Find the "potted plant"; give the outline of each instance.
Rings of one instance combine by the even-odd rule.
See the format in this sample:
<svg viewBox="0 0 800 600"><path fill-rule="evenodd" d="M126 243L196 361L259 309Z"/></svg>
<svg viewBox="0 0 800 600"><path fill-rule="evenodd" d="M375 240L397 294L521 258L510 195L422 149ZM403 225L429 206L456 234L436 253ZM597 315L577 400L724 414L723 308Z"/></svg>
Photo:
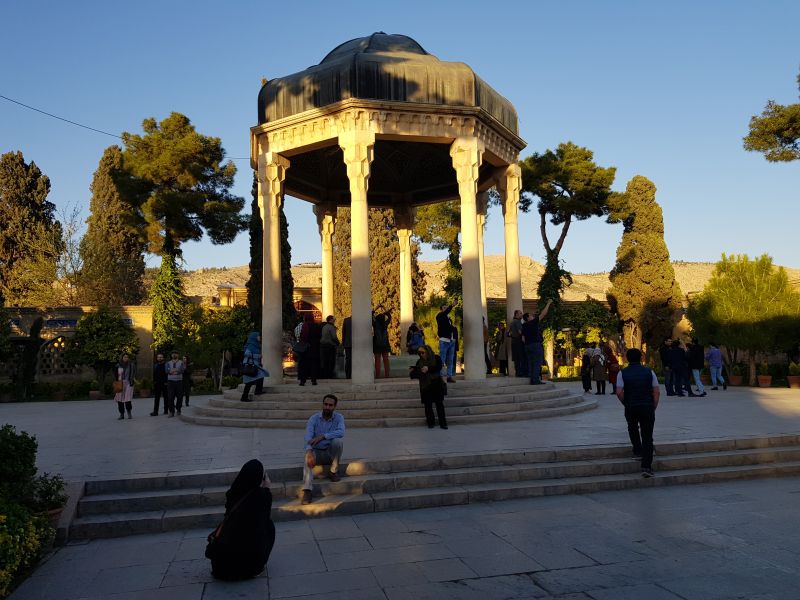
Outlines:
<svg viewBox="0 0 800 600"><path fill-rule="evenodd" d="M550 374L549 367L546 365L542 365L541 370L541 379L544 380L549 380L550 378Z"/></svg>
<svg viewBox="0 0 800 600"><path fill-rule="evenodd" d="M98 400L102 398L102 393L100 389L100 385L99 381L95 379L91 381L90 385L89 394L89 400Z"/></svg>
<svg viewBox="0 0 800 600"><path fill-rule="evenodd" d="M138 380L140 379L135 379L134 384L140 398L146 398L150 397L152 388L151 386L152 382L146 379Z"/></svg>
<svg viewBox="0 0 800 600"><path fill-rule="evenodd" d="M67 496L65 492L66 485L62 475L51 475L45 473L34 480L34 504L39 513L46 513L50 523L55 528L57 528L58 521L67 501Z"/></svg>
<svg viewBox="0 0 800 600"><path fill-rule="evenodd" d="M789 363L787 379L789 387L795 389L800 389L800 365L793 361Z"/></svg>
<svg viewBox="0 0 800 600"><path fill-rule="evenodd" d="M730 378L730 384L736 386L741 386L743 382L743 369L741 365L737 363L732 366Z"/></svg>
<svg viewBox="0 0 800 600"><path fill-rule="evenodd" d="M769 364L765 361L759 364L757 378L759 387L770 387L772 382L772 377L769 372Z"/></svg>

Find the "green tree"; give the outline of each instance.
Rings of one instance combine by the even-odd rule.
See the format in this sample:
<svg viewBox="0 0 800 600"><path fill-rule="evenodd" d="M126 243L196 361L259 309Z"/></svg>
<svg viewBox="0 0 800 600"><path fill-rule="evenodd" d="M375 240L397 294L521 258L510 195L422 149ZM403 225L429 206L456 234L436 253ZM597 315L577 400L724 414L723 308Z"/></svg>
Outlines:
<svg viewBox="0 0 800 600"><path fill-rule="evenodd" d="M157 352L168 352L182 341L184 333L184 324L187 314L188 305L184 292L183 284L175 255L164 252L160 268L150 290L149 300L153 307L153 338L152 349Z"/></svg>
<svg viewBox="0 0 800 600"><path fill-rule="evenodd" d="M609 276L611 287L608 293L609 303L623 325L624 340L626 347L655 349L663 338L671 335L675 323L680 319L681 295L664 237L663 211L655 200L656 186L645 177L635 176L627 185L626 192L613 200L610 221L622 221L624 228L622 238L617 251L616 263Z"/></svg>
<svg viewBox="0 0 800 600"><path fill-rule="evenodd" d="M106 373L117 363L122 352L134 356L139 350L138 339L132 327L125 321L121 315L105 306L101 306L95 311L83 315L77 323L75 333L68 341L65 359L72 364L91 366L94 370L103 390Z"/></svg>
<svg viewBox="0 0 800 600"><path fill-rule="evenodd" d="M521 211L528 212L533 206L534 198L538 199L536 206L540 216L540 231L546 255L545 270L538 287L540 304L553 299L553 304L545 320L545 325L551 328L559 326L560 300L564 287L571 282L571 275L563 268L559 257L572 222L608 214L608 201L613 193L610 189L615 177L615 167L604 168L595 165L592 152L571 142L559 144L555 151L548 150L541 154L535 153L520 162L522 173L522 194L520 205ZM547 231L547 221L561 227L555 244L551 243Z"/></svg>
<svg viewBox="0 0 800 600"><path fill-rule="evenodd" d="M369 250L370 254L372 306L377 313L391 311L391 320L389 334L393 353L398 353L401 347L399 323L400 310L399 285L399 245L392 210L388 209L369 209ZM350 209L339 207L333 243L334 265L334 301L335 315L340 325L344 318L351 314L351 278ZM419 302L424 293L424 280L418 266L417 257L419 251L418 244L412 243L412 278L415 305ZM352 292L359 293L360 289Z"/></svg>
<svg viewBox="0 0 800 600"><path fill-rule="evenodd" d="M717 262L711 279L700 294L693 299L689 306L688 316L698 337L706 341L715 341L731 351L742 350L746 351L749 364L750 384L755 384L757 354L784 351L792 346L800 336L800 293L791 287L785 269L773 265L771 257L765 254L753 260L744 255L727 255L723 254L721 260Z"/></svg>
<svg viewBox="0 0 800 600"><path fill-rule="evenodd" d="M112 306L140 303L144 296L143 277L145 265L143 253L145 248L141 237L134 228L135 216L130 205L121 198L115 179L120 171L122 163L122 149L114 144L105 150L93 178L90 189L92 193L87 231L80 243L79 252L82 260L81 283L83 303L95 305L104 304Z"/></svg>
<svg viewBox="0 0 800 600"><path fill-rule="evenodd" d="M462 271L460 259L460 245L459 236L461 228L460 215L460 200L452 200L423 206L417 208L414 230L414 234L421 242L430 244L436 250L447 250L447 259L445 271L445 278L444 295L448 301L454 303L457 313L461 313L463 303L462 290Z"/></svg>
<svg viewBox="0 0 800 600"><path fill-rule="evenodd" d="M571 342L573 348L583 347L592 342L599 342L612 336L618 332L619 320L604 303L587 296L585 301L575 304L564 310L562 317L562 328L570 328L570 336L564 336L563 333L558 334L560 338Z"/></svg>
<svg viewBox="0 0 800 600"><path fill-rule="evenodd" d="M0 362L4 362L9 357L11 349L10 344L11 327L8 312L5 310L2 297L0 297Z"/></svg>
<svg viewBox="0 0 800 600"><path fill-rule="evenodd" d="M219 386L221 375L220 369L225 352L238 352L243 346L249 332L253 330L253 324L249 310L245 307L215 308L194 306L187 321L186 335L183 341L183 351L189 355L196 366L210 368L215 386Z"/></svg>
<svg viewBox="0 0 800 600"><path fill-rule="evenodd" d="M9 152L0 156L0 253L0 294L10 306L24 304L31 294L50 287L56 279L56 266L61 248L61 226L55 215L55 205L47 200L51 183L34 162L26 163L21 152Z"/></svg>
<svg viewBox="0 0 800 600"><path fill-rule="evenodd" d="M251 313L252 322L260 329L262 306L262 287L263 267L262 254L263 226L258 203L258 187L256 175L254 173L252 191L251 214L249 222L250 246L249 277L246 285L247 289L248 307ZM282 205L280 211L281 247L281 268L283 316L283 330L292 331L299 320L293 301L294 285L291 269L291 246L289 242L288 222Z"/></svg>
<svg viewBox="0 0 800 600"><path fill-rule="evenodd" d="M752 116L749 125L749 133L743 140L745 149L749 151L755 151L763 153L768 161L775 162L787 162L800 159L800 103L781 105L770 99L760 116ZM800 75L797 76L798 86L800 88Z"/></svg>

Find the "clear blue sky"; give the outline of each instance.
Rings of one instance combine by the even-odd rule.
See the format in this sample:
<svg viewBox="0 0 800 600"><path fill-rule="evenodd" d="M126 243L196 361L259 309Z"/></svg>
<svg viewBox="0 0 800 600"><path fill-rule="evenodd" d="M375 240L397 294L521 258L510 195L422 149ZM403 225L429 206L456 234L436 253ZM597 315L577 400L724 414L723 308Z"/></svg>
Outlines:
<svg viewBox="0 0 800 600"><path fill-rule="evenodd" d="M0 94L111 133L140 132L144 117L165 118L172 110L186 114L201 133L221 137L229 157L249 157L249 128L257 121L256 100L261 78L287 75L317 63L338 43L378 31L407 34L441 60L464 61L517 107L527 155L569 140L592 149L599 165L618 167L614 189L623 190L629 178L640 173L655 182L664 212L667 244L674 260L716 261L722 253L771 254L779 264L800 268L797 251L800 163L773 164L741 147L750 116L760 113L769 98L785 104L799 101L796 78L800 66L799 1L698 1L430 2L272 2L144 1L130 2L6 0L0 4ZM102 152L115 139L62 123L0 100L0 152L20 150L52 179L51 199L60 207L74 204L88 211L90 181ZM622 229L596 219L572 227L562 256L573 273L611 269ZM319 260L319 245L310 205L294 199L286 200L294 262ZM239 265L249 261L246 232L231 245L216 247L205 241L184 246L187 267ZM544 256L534 215L521 215L521 252L540 262ZM486 254L503 253L502 215L491 212L486 235ZM252 174L247 160L237 160L236 194L249 198ZM442 255L425 247L422 258L438 258Z"/></svg>

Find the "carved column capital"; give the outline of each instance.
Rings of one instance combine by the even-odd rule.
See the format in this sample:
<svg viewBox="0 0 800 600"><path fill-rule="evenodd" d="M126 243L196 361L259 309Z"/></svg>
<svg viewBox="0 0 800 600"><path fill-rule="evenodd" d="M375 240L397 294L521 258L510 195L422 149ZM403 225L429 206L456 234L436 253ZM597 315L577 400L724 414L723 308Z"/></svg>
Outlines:
<svg viewBox="0 0 800 600"><path fill-rule="evenodd" d="M366 193L370 171L370 165L374 156L375 135L372 131L360 130L350 130L339 134L339 144L342 149L350 185L351 194L359 192Z"/></svg>
<svg viewBox="0 0 800 600"><path fill-rule="evenodd" d="M398 205L393 208L393 214L396 228L399 230L412 230L414 225L416 213L416 209L408 205L404 204L402 205Z"/></svg>
<svg viewBox="0 0 800 600"><path fill-rule="evenodd" d="M313 206L313 210L316 217L323 250L332 247L332 238L335 232L336 218L336 205L331 203L325 203Z"/></svg>
<svg viewBox="0 0 800 600"><path fill-rule="evenodd" d="M462 137L457 139L451 144L450 153L460 190L464 185L474 195L477 191L477 184L484 151L484 145L478 138L472 137Z"/></svg>
<svg viewBox="0 0 800 600"><path fill-rule="evenodd" d="M258 156L258 180L260 188L259 199L259 205L261 209L263 218L265 202L269 202L270 209L278 209L282 206L283 200L283 194L286 171L290 165L289 160L277 153L271 152L267 152Z"/></svg>
<svg viewBox="0 0 800 600"><path fill-rule="evenodd" d="M498 169L496 176L496 186L501 197L501 204L504 216L507 221L512 221L516 222L520 195L521 191L521 169L518 164L512 164L505 168Z"/></svg>

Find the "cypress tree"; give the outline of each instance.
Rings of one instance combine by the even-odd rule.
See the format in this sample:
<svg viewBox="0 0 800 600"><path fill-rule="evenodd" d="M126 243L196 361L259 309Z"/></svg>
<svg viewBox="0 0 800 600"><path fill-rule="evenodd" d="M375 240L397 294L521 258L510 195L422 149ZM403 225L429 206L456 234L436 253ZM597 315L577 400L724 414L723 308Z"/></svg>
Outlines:
<svg viewBox="0 0 800 600"><path fill-rule="evenodd" d="M625 344L629 347L641 348L643 343L653 350L663 338L671 335L673 327L680 317L681 296L664 238L664 228L662 210L655 199L656 186L643 176L635 176L628 184L624 194L615 199L615 205L612 209L612 219L623 221L624 231L617 253L616 264L609 276L612 286L608 295L609 304L622 322Z"/></svg>
<svg viewBox="0 0 800 600"><path fill-rule="evenodd" d="M150 290L150 302L153 307L153 340L152 347L155 352L168 352L178 344L183 336L184 322L187 312L187 301L185 297L183 285L177 265L176 252L165 249L161 255L161 266Z"/></svg>
<svg viewBox="0 0 800 600"><path fill-rule="evenodd" d="M145 267L144 256L144 245L138 233L132 226L134 216L129 204L122 200L114 180L122 164L122 150L115 145L106 149L95 172L90 189L92 193L87 231L80 243L80 254L83 264L81 275L83 301L88 304L123 305L140 303L144 297L143 276Z"/></svg>
<svg viewBox="0 0 800 600"><path fill-rule="evenodd" d="M252 320L259 328L261 323L263 262L262 256L263 226L258 203L258 181L254 172L252 189L251 214L249 222L250 246L249 277L246 285L247 289L247 301ZM281 257L282 303L283 330L288 331L292 330L298 321L297 313L293 301L294 285L291 270L291 246L289 242L289 235L288 222L282 205L280 211Z"/></svg>
<svg viewBox="0 0 800 600"><path fill-rule="evenodd" d="M400 313L399 280L400 276L399 245L392 209L369 209L369 244L372 306L376 313L391 311L391 319L389 334L392 351L398 353L401 347L399 321ZM350 209L339 206L333 243L334 263L333 267L334 289L334 312L339 324L346 317L351 315L351 244ZM414 289L414 304L419 304L424 293L424 279L419 269L418 260L419 246L413 241L411 250L412 258L412 282ZM352 293L366 293L366 290L352 290Z"/></svg>

